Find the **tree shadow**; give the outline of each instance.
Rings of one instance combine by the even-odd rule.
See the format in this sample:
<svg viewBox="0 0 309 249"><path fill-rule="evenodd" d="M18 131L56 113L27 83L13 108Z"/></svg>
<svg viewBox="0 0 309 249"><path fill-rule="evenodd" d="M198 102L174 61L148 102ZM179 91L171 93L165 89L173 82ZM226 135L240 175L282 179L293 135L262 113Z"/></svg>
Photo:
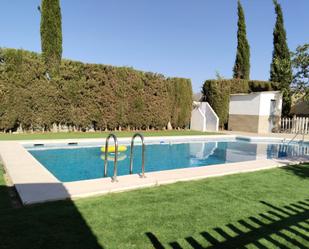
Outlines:
<svg viewBox="0 0 309 249"><path fill-rule="evenodd" d="M259 202L271 210L269 211L237 221L234 224L230 223L223 227L217 227L209 231L204 231L200 233L201 237L209 246L205 246L200 243L197 238L191 236L184 238L187 244L185 248L201 249L234 248L246 248L247 245L253 245L257 248L263 249L268 248L296 248L305 249L309 248L309 199L304 200L281 207L276 206L264 201ZM162 244L156 235L150 232L146 233L146 235L149 239L155 249L163 249L167 248L180 249L185 249L182 245L176 241L169 242L167 247ZM287 246L287 244L293 245L292 247ZM267 241L267 244L260 241Z"/></svg>
<svg viewBox="0 0 309 249"><path fill-rule="evenodd" d="M285 170L294 174L297 176L301 177L302 178L308 178L309 176L309 163L304 163L306 164L298 165L293 165L280 168L284 170Z"/></svg>
<svg viewBox="0 0 309 249"><path fill-rule="evenodd" d="M0 209L0 249L4 248L17 249L50 249L60 248L67 249L104 249L98 242L97 238L73 202L69 200L26 206L15 208L8 204L2 205ZM28 194L30 194L29 190L37 190L33 193L42 193L47 189L56 189L64 194L69 196L62 184L43 184L27 184L19 185L19 190L24 191L24 197ZM8 191L12 191L11 187L0 186L0 201L7 199Z"/></svg>

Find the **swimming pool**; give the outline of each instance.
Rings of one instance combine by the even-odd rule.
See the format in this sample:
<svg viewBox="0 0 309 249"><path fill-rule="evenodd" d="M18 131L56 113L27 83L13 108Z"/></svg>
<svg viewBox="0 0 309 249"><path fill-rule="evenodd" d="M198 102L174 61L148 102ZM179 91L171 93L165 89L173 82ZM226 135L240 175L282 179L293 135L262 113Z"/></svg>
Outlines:
<svg viewBox="0 0 309 249"><path fill-rule="evenodd" d="M309 151L309 145L296 143L286 144L270 142L251 142L235 139L226 141L213 141L165 142L147 144L145 158L145 173L149 172L162 171L185 168L206 166L238 162L251 161L261 159L284 158L295 156L305 156ZM70 182L93 179L103 178L104 156L100 150L101 146L80 146L73 144L67 146L58 148L48 147L26 147L30 154L35 158L50 172L61 182ZM129 175L130 150L130 146L128 146L128 150L118 155L118 175ZM134 148L134 164L133 173L141 173L141 146L136 145ZM113 172L113 156L111 153L108 158L108 177L112 176Z"/></svg>

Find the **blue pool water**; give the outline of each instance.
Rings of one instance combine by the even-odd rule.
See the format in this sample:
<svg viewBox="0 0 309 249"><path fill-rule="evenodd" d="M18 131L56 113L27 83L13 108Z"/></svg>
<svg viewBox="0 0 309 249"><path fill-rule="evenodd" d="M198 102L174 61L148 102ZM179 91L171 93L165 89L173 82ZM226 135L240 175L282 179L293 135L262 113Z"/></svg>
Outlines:
<svg viewBox="0 0 309 249"><path fill-rule="evenodd" d="M270 158L280 158L295 155L295 153L302 153L309 150L309 145L305 145L300 149L299 145L294 145L284 146L279 144L251 143L243 141L221 141L217 142L197 142L169 144L149 144L146 146L145 161L145 172L149 172L212 165L225 163L246 161ZM101 147L76 147L53 149L29 149L30 153L56 177L61 181L65 182L101 178L103 177L104 159L100 150ZM125 175L129 174L130 146L128 146L128 150L118 155L118 175ZM134 173L141 173L141 146L135 146L134 151ZM112 176L113 170L113 155L110 154L108 162L108 176Z"/></svg>

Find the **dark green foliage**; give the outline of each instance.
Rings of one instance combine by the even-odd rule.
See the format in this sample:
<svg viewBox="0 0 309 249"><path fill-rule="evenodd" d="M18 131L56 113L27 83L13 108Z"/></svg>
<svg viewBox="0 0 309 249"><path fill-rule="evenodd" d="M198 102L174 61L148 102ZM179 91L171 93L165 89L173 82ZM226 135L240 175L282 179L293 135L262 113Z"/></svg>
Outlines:
<svg viewBox="0 0 309 249"><path fill-rule="evenodd" d="M249 82L248 80L249 91L252 92L268 91L277 90L278 88L278 83L266 81L264 81L250 80Z"/></svg>
<svg viewBox="0 0 309 249"><path fill-rule="evenodd" d="M283 15L282 10L280 4L278 4L277 0L274 0L275 10L277 15L276 22L273 34L273 41L274 47L272 60L270 74L270 81L277 82L279 83L278 88L282 91L283 95L283 116L289 115L291 104L291 100L290 85L293 78L292 74L290 52L287 43L286 32L284 26Z"/></svg>
<svg viewBox="0 0 309 249"><path fill-rule="evenodd" d="M190 80L181 78L169 78L168 81L169 93L171 104L170 102L171 111L170 109L171 117L171 123L174 128L186 128L190 122L191 113L192 109L192 100L193 96L191 82Z"/></svg>
<svg viewBox="0 0 309 249"><path fill-rule="evenodd" d="M227 80L223 80L221 84L224 84L229 86L230 90L229 90L231 94L236 93L246 93L250 92L248 81L249 80L237 79L225 79Z"/></svg>
<svg viewBox="0 0 309 249"><path fill-rule="evenodd" d="M228 110L229 102L230 88L230 84L224 84L228 82L225 80L208 80L204 83L203 87L202 92L203 90L203 95L205 99L215 111L219 118L220 126L223 127L224 125L228 120Z"/></svg>
<svg viewBox="0 0 309 249"><path fill-rule="evenodd" d="M272 82L262 81L247 80L235 79L222 79L220 80L208 80L204 83L202 91L204 101L208 102L217 114L219 118L221 127L224 127L228 120L229 106L229 98L230 94L255 92L262 91L267 91L276 90L277 84Z"/></svg>
<svg viewBox="0 0 309 249"><path fill-rule="evenodd" d="M250 71L250 48L246 35L246 28L244 12L241 4L239 0L238 3L238 24L237 41L238 41L236 58L235 63L233 70L234 74L233 75L234 78L239 79L249 79Z"/></svg>
<svg viewBox="0 0 309 249"><path fill-rule="evenodd" d="M42 0L41 8L41 25L40 29L41 35L41 45L42 53L45 63L47 71L53 74L57 73L61 62L62 52L62 30L61 11L60 4L59 0Z"/></svg>
<svg viewBox="0 0 309 249"><path fill-rule="evenodd" d="M183 128L188 126L191 114L192 98L191 81L184 79L167 79L161 75L137 71L131 68L109 66L93 64L86 64L66 60L62 60L58 76L48 81L44 74L45 66L40 55L21 50L6 49L0 52L5 62L0 65L1 72L0 77L0 130L5 131L14 130L21 125L24 130L50 130L53 124L59 124L69 126L78 130L86 130L92 128L96 130L110 130L123 128L146 129L150 128L161 129L165 127L172 118L174 128L179 127ZM171 82L173 82L175 90L169 91Z"/></svg>

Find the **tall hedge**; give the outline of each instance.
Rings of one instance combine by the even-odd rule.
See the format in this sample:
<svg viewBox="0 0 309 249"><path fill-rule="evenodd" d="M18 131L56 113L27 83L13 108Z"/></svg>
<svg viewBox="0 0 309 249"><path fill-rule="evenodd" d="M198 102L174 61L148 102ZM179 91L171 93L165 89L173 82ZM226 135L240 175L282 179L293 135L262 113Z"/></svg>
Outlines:
<svg viewBox="0 0 309 249"><path fill-rule="evenodd" d="M220 126L223 127L227 124L228 120L229 106L229 102L230 94L243 93L247 93L260 91L264 91L277 90L277 84L272 82L264 81L247 80L237 79L221 79L219 80L207 80L204 84L202 89L203 99L209 103L217 114L219 118Z"/></svg>
<svg viewBox="0 0 309 249"><path fill-rule="evenodd" d="M203 88L203 94L204 98L210 105L214 110L218 116L219 118L220 125L222 128L227 121L228 119L228 114L229 98L231 86L230 85L230 81L222 80L208 80L204 83ZM224 84L224 83L228 83L229 84Z"/></svg>
<svg viewBox="0 0 309 249"><path fill-rule="evenodd" d="M68 60L62 60L59 71L59 75L48 81L45 76L44 62L39 54L21 50L5 49L0 51L4 62L0 64L0 131L13 131L21 126L25 130L50 130L54 124L72 127L77 130L86 130L92 128L96 130L131 129L161 129L167 126L168 122L172 120L173 128L188 126L191 114L192 98L191 80L175 78L166 78L162 75L138 71L131 68L110 66L95 64L85 64ZM170 90L172 85L175 90Z"/></svg>
<svg viewBox="0 0 309 249"><path fill-rule="evenodd" d="M171 104L170 102L171 111L170 109L171 117L171 123L173 127L186 128L190 122L192 107L192 102L193 96L191 82L190 80L181 78L169 78L168 81L168 88Z"/></svg>

